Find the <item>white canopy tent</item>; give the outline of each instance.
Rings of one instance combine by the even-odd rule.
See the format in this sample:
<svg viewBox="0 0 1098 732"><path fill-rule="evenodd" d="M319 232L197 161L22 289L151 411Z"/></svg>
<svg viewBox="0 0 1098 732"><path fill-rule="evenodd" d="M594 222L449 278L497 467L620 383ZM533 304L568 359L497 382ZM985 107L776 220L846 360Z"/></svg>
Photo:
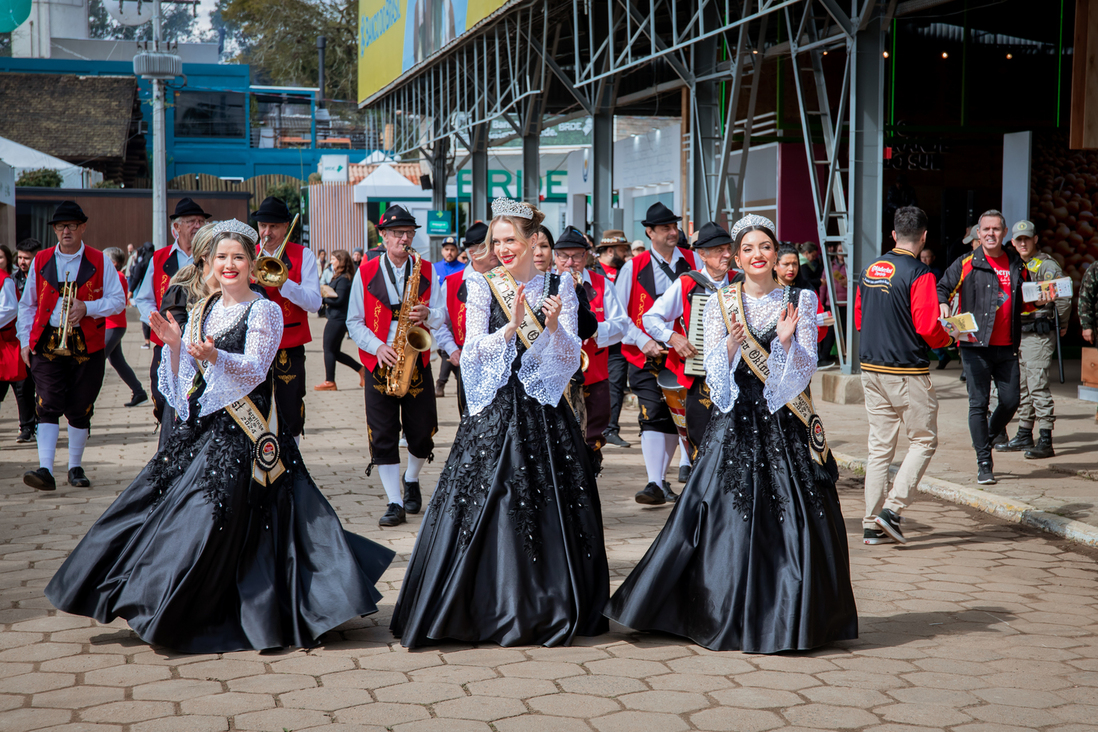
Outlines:
<svg viewBox="0 0 1098 732"><path fill-rule="evenodd" d="M0 136L0 159L14 169L16 177L26 171L45 168L58 171L62 178L62 188L87 188L103 180L103 174L97 171L82 167Z"/></svg>
<svg viewBox="0 0 1098 732"><path fill-rule="evenodd" d="M398 172L390 164L380 164L377 169L354 186L354 203L365 206L369 201L379 201L403 206L411 213L421 228L417 231L413 244L414 249L422 255L428 255L430 251L430 241L426 233L427 220L432 203L431 192L423 190Z"/></svg>

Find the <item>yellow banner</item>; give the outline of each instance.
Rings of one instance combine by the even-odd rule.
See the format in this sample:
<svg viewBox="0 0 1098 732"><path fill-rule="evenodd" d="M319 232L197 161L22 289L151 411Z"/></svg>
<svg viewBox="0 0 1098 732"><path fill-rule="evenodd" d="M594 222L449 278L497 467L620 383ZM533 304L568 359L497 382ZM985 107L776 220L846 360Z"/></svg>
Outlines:
<svg viewBox="0 0 1098 732"><path fill-rule="evenodd" d="M509 0L359 0L358 59L358 100L362 102L457 39L489 15L501 8Z"/></svg>

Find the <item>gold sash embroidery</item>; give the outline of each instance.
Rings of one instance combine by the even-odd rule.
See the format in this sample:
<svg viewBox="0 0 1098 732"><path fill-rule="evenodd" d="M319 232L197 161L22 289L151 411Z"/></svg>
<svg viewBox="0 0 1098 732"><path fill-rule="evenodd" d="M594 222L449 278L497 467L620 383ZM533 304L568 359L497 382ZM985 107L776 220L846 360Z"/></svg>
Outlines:
<svg viewBox="0 0 1098 732"><path fill-rule="evenodd" d="M731 332L731 316L734 312L737 319L744 327L746 338L740 349L741 357L754 374L765 384L770 376L768 364L769 352L762 345L758 343L747 326L743 307L741 282L724 286L718 293L722 312L727 328ZM816 413L807 389L785 404L804 424L808 430L810 452L815 462L824 465L829 453L822 421Z"/></svg>
<svg viewBox="0 0 1098 732"><path fill-rule="evenodd" d="M286 471L280 457L280 450L277 435L278 427L277 408L274 396L274 387L272 383L271 406L269 418L264 418L260 410L249 397L245 396L229 405L225 409L233 420L239 425L255 446L252 475L254 480L261 485L270 485ZM211 295L197 306L199 310L196 325L192 330L191 343L197 345L205 340L202 330L209 308L220 295ZM202 362L196 361L196 368L204 377L205 369Z"/></svg>
<svg viewBox="0 0 1098 732"><path fill-rule="evenodd" d="M513 309L517 294L518 286L509 272L503 266L499 266L484 275L491 290L509 320L513 317ZM526 347L530 348L541 334L544 328L538 320L535 313L529 304L524 299L525 313L517 332L522 339Z"/></svg>

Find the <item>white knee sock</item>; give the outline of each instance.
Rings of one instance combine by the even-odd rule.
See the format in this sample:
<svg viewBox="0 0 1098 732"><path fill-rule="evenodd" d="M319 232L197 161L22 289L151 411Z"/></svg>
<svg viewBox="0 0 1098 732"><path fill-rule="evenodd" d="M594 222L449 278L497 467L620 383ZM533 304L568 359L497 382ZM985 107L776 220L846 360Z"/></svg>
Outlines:
<svg viewBox="0 0 1098 732"><path fill-rule="evenodd" d="M680 453L679 466L688 466L692 464L692 462L690 458L689 449L685 441L682 437L678 437L677 444L680 449Z"/></svg>
<svg viewBox="0 0 1098 732"><path fill-rule="evenodd" d="M386 465L378 465L377 470L382 482L387 498L387 503L394 503L403 507L403 501L400 482L400 468L399 464L388 464Z"/></svg>
<svg viewBox="0 0 1098 732"><path fill-rule="evenodd" d="M418 482L421 470L426 462L426 458L419 458L409 454L408 459L408 465L404 475L405 482Z"/></svg>
<svg viewBox="0 0 1098 732"><path fill-rule="evenodd" d="M89 434L89 429L85 429L75 428L69 425L67 430L69 459L68 464L69 469L82 465L82 458L84 450Z"/></svg>
<svg viewBox="0 0 1098 732"><path fill-rule="evenodd" d="M55 423L39 423L37 429L37 444L40 467L46 468L52 475L54 468L56 445L59 434L59 425Z"/></svg>
<svg viewBox="0 0 1098 732"><path fill-rule="evenodd" d="M673 452L668 453L664 434L652 431L641 431L641 447L649 482L661 485Z"/></svg>

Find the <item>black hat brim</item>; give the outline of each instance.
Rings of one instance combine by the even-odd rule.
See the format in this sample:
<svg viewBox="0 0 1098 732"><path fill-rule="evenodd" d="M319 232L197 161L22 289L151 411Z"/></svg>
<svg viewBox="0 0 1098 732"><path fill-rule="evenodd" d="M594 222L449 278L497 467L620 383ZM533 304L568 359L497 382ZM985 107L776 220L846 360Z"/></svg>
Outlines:
<svg viewBox="0 0 1098 732"><path fill-rule="evenodd" d="M677 223L682 220L682 216L670 216L672 217L667 217L657 220L650 220L646 219L641 222L643 226L648 227Z"/></svg>
<svg viewBox="0 0 1098 732"><path fill-rule="evenodd" d="M57 217L56 215L47 223L48 227L58 223L77 221L81 223L85 223L89 220L87 216L82 214L78 216L65 216Z"/></svg>

